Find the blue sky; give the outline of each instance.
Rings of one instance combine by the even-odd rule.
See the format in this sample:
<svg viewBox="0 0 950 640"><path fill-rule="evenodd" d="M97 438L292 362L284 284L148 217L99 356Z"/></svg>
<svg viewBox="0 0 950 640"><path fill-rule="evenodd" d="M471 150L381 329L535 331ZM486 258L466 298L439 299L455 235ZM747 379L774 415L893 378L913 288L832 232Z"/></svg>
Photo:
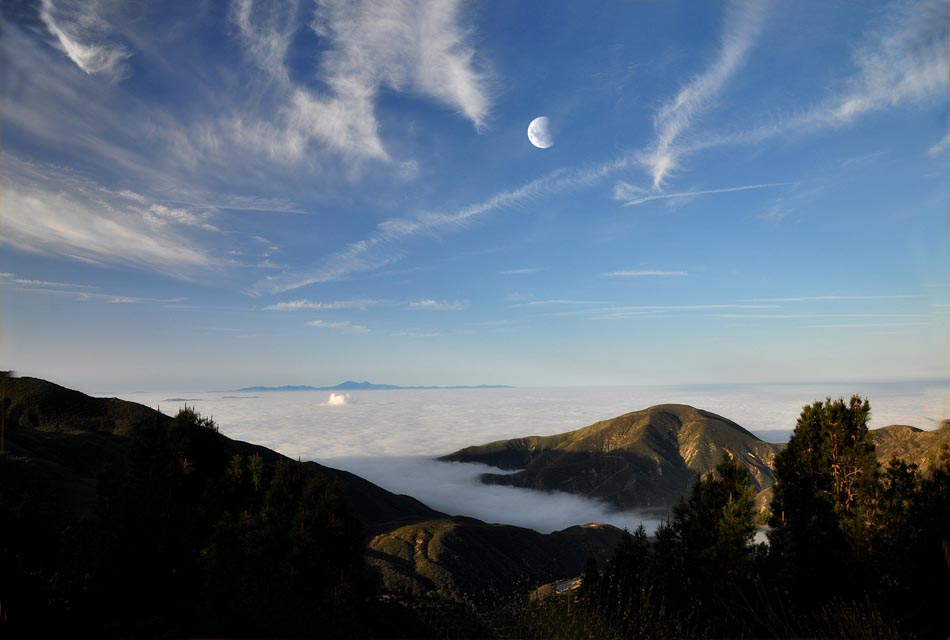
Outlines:
<svg viewBox="0 0 950 640"><path fill-rule="evenodd" d="M950 252L948 230L950 179L946 4L940 0L881 2L462 2L253 1L177 3L44 0L38 3L3 3L1 27L3 148L0 169L0 355L4 367L88 389L224 388L254 384L332 384L349 377L401 384L577 385L950 378ZM531 119L549 116L556 144L539 150L525 136Z"/></svg>

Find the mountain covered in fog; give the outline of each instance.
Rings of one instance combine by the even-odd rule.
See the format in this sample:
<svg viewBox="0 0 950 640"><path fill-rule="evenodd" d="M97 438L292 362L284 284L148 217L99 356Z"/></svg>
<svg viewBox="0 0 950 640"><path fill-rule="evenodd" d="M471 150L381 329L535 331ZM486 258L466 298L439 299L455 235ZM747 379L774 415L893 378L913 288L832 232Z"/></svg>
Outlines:
<svg viewBox="0 0 950 640"><path fill-rule="evenodd" d="M735 455L748 472L758 493L758 508L767 509L774 477L774 459L784 445L765 442L733 421L687 405L665 404L626 414L573 431L550 436L528 436L468 447L439 458L444 461L481 463L515 472L503 474L485 473L482 482L548 491L561 491L602 499L620 508L670 507L687 492L697 476L713 471L726 450ZM894 456L918 465L923 470L937 462L944 446L950 446L950 420L944 420L936 431L927 431L907 425L892 425L870 431L877 457L884 465Z"/></svg>
<svg viewBox="0 0 950 640"><path fill-rule="evenodd" d="M765 442L734 422L715 414L685 405L665 404L626 414L573 431L556 435L523 437L464 448L440 459L446 461L477 462L516 472L508 474L483 474L483 482L551 491L563 491L602 499L622 508L668 507L687 492L697 476L711 471L721 460L725 450L732 452L749 472L755 487L760 491L767 489L774 481L773 461L781 446Z"/></svg>
<svg viewBox="0 0 950 640"><path fill-rule="evenodd" d="M353 391L358 390L362 391L373 390L411 390L442 389L446 390L459 389L494 389L513 388L507 385L442 386L404 386L372 383L368 381L360 382L349 380L334 386L287 385L281 386L254 386L237 389L236 392L315 391Z"/></svg>

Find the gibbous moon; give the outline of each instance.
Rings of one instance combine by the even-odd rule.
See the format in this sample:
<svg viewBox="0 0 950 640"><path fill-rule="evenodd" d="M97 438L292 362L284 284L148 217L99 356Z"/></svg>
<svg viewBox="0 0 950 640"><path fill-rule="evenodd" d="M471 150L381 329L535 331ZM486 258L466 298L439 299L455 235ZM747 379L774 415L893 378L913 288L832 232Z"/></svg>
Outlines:
<svg viewBox="0 0 950 640"><path fill-rule="evenodd" d="M554 143L554 139L549 126L550 124L549 118L545 116L540 116L531 121L527 130L527 135L530 142L536 147L544 149L551 147Z"/></svg>

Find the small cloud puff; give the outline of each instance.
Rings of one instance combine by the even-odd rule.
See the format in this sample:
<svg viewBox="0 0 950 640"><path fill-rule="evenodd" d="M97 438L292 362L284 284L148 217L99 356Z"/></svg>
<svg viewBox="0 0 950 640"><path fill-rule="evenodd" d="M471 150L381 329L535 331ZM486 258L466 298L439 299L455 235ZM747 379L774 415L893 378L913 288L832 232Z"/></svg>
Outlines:
<svg viewBox="0 0 950 640"><path fill-rule="evenodd" d="M350 403L350 394L341 394L331 393L327 401L321 404L321 406L342 406L346 405Z"/></svg>
<svg viewBox="0 0 950 640"><path fill-rule="evenodd" d="M415 310L455 311L463 310L468 307L468 303L464 301L439 301L432 299L425 299L418 301L409 303L409 308Z"/></svg>
<svg viewBox="0 0 950 640"><path fill-rule="evenodd" d="M369 333L370 329L364 325L354 324L347 320L335 322L329 322L317 319L306 323L307 326L341 331L349 333Z"/></svg>

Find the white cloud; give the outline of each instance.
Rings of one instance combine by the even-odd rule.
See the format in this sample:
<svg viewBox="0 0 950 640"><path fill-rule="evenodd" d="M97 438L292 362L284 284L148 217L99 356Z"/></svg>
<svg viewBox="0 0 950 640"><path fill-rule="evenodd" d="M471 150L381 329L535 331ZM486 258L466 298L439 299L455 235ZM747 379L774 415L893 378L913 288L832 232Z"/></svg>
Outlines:
<svg viewBox="0 0 950 640"><path fill-rule="evenodd" d="M848 81L846 91L834 104L831 114L834 119L847 122L864 113L904 103L924 100L945 89L947 81L947 31L945 3L939 0L905 0L892 3L881 17L878 27L872 29L866 34L863 42L853 53L858 72Z"/></svg>
<svg viewBox="0 0 950 640"><path fill-rule="evenodd" d="M906 105L918 105L938 99L945 92L948 72L945 3L940 0L897 0L882 11L878 23L863 34L861 43L852 50L854 69L852 74L840 81L827 98L808 109L748 130L709 135L685 145L681 151L685 154L722 146L741 144L755 144L780 135L792 135L847 125L865 115L885 109Z"/></svg>
<svg viewBox="0 0 950 640"><path fill-rule="evenodd" d="M23 278L17 278L15 273L0 273L0 285L4 284L9 285L11 284L23 287L56 288L61 289L95 289L96 287L88 285L39 280Z"/></svg>
<svg viewBox="0 0 950 640"><path fill-rule="evenodd" d="M602 274L606 277L622 278L641 277L677 277L688 276L688 271L682 270L622 270Z"/></svg>
<svg viewBox="0 0 950 640"><path fill-rule="evenodd" d="M347 300L326 302L312 301L305 299L290 301L278 303L266 306L263 310L278 311L321 310L360 309L365 309L371 306L383 304L382 300L361 299Z"/></svg>
<svg viewBox="0 0 950 640"><path fill-rule="evenodd" d="M354 324L349 321L341 321L329 322L317 319L307 322L306 325L312 327L343 331L347 333L366 333L370 332L369 328L363 325Z"/></svg>
<svg viewBox="0 0 950 640"><path fill-rule="evenodd" d="M686 198L691 198L701 196L745 191L786 186L793 184L786 182L757 184L715 189L673 193L663 193L644 195L645 191L621 181L614 190L614 198L623 201L623 206L637 206L651 201Z"/></svg>
<svg viewBox="0 0 950 640"><path fill-rule="evenodd" d="M327 90L317 93L290 81L284 62L295 31L295 4L275 9L274 3L256 4L253 0L236 0L231 15L237 25L245 48L265 72L286 89L277 119L232 117L226 128L231 137L244 146L258 149L274 160L299 161L306 155L311 141L316 141L342 156L356 160L391 161L380 135L375 103L383 89L427 98L457 111L479 130L484 129L490 109L488 73L479 66L468 29L463 25L462 4L456 0L428 3L400 0L381 3L364 0L318 0L310 27L320 40L323 49L317 75ZM399 165L399 175L412 180L418 173L418 165L411 159Z"/></svg>
<svg viewBox="0 0 950 640"><path fill-rule="evenodd" d="M636 305L614 306L577 310L570 310L545 313L546 316L559 317L583 317L594 320L605 320L635 318L640 318L665 315L677 312L690 312L733 309L738 310L756 310L781 309L781 305L744 304L718 304L668 305Z"/></svg>
<svg viewBox="0 0 950 640"><path fill-rule="evenodd" d="M259 67L271 75L275 80L285 83L290 81L284 62L297 27L296 15L300 4L295 0L277 3L265 3L262 10L260 4L255 11L255 0L235 0L232 6L231 18L239 30L246 51Z"/></svg>
<svg viewBox="0 0 950 640"><path fill-rule="evenodd" d="M920 294L897 294L893 295L826 295L774 298L756 298L748 300L750 302L800 302L823 301L858 301L881 300L911 299L924 298L925 296Z"/></svg>
<svg viewBox="0 0 950 640"><path fill-rule="evenodd" d="M368 238L353 242L325 259L317 266L301 272L290 272L266 278L255 284L251 291L257 293L280 293L313 284L343 280L355 274L367 272L382 268L400 259L405 254L399 242L419 235L463 229L480 217L498 210L515 207L531 200L595 184L603 178L628 166L631 160L622 158L591 167L571 170L560 169L510 190L500 192L487 199L451 213L427 213L413 219L403 218L392 218L379 223Z"/></svg>
<svg viewBox="0 0 950 640"><path fill-rule="evenodd" d="M677 147L677 142L699 116L713 104L728 82L743 64L751 47L761 31L766 3L759 2L733 2L727 13L718 54L707 69L682 87L675 97L661 108L653 120L657 135L653 147L642 155L641 162L647 166L652 176L654 189L661 190L665 179L677 168L681 152Z"/></svg>
<svg viewBox="0 0 950 640"><path fill-rule="evenodd" d="M350 394L343 394L331 393L328 399L323 403L321 403L321 406L343 406L348 404L350 400Z"/></svg>
<svg viewBox="0 0 950 640"><path fill-rule="evenodd" d="M173 298L159 298L92 292L81 290L48 288L32 285L20 287L19 290L27 293L65 297L84 302L103 302L113 304L127 304L158 303L165 304L182 302L187 299L183 297Z"/></svg>
<svg viewBox="0 0 950 640"><path fill-rule="evenodd" d="M56 45L85 73L91 75L101 74L110 76L119 80L126 71L125 62L131 55L126 48L119 44L93 41L107 34L110 30L108 23L100 17L99 12L101 3L93 0L83 0L79 2L60 0L54 4L53 0L41 0L40 17L50 34L56 38Z"/></svg>
<svg viewBox="0 0 950 640"><path fill-rule="evenodd" d="M516 269L502 270L495 273L498 275L528 275L538 273L544 270L543 268L536 267L532 268L522 268Z"/></svg>
<svg viewBox="0 0 950 640"><path fill-rule="evenodd" d="M158 205L136 194L111 191L96 184L50 167L28 164L8 155L5 159L5 171L0 181L4 195L3 232L0 236L0 243L24 251L47 254L98 264L125 264L181 277L196 268L211 267L215 261L182 229L197 227L206 231L215 228L206 221L206 215Z"/></svg>
<svg viewBox="0 0 950 640"><path fill-rule="evenodd" d="M805 328L824 329L855 329L878 328L917 327L915 326L928 326L927 322L884 322L882 323L855 323L833 324L825 324L809 325Z"/></svg>
<svg viewBox="0 0 950 640"><path fill-rule="evenodd" d="M583 300L567 299L548 299L546 300L535 300L513 305L513 307L526 307L549 306L559 306L564 305L568 306L579 305L597 305L608 304L604 302Z"/></svg>
<svg viewBox="0 0 950 640"><path fill-rule="evenodd" d="M410 302L408 306L410 309L417 310L450 311L458 311L468 308L468 303L464 301L439 301L432 299L425 299L418 301Z"/></svg>
<svg viewBox="0 0 950 640"><path fill-rule="evenodd" d="M714 316L719 318L740 319L769 319L784 320L788 319L833 318L928 318L926 314L904 313L795 313L787 314L718 314Z"/></svg>
<svg viewBox="0 0 950 640"><path fill-rule="evenodd" d="M928 150L928 154L932 156L937 156L950 149L950 132L946 136L936 143Z"/></svg>
<svg viewBox="0 0 950 640"><path fill-rule="evenodd" d="M761 219L775 222L779 222L795 212L796 211L792 208L776 204L770 207L758 216Z"/></svg>

